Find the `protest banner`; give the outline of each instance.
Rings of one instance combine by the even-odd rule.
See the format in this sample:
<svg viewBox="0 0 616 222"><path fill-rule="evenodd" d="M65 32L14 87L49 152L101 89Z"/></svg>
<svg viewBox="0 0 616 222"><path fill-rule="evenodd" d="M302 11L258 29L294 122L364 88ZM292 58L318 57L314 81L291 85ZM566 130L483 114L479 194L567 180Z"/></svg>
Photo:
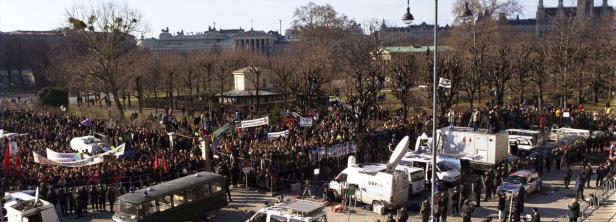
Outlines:
<svg viewBox="0 0 616 222"><path fill-rule="evenodd" d="M245 120L240 122L240 127L238 128L245 128L254 127L258 126L265 125L269 124L269 118L267 117L263 117L261 118L249 120Z"/></svg>
<svg viewBox="0 0 616 222"><path fill-rule="evenodd" d="M106 155L114 155L117 157L123 155L125 150L125 144L123 144L106 152L99 154L86 158L81 159L76 161L60 162L49 159L35 152L32 152L34 158L34 162L37 163L47 165L51 165L67 167L81 167L85 166L98 164L103 163Z"/></svg>
<svg viewBox="0 0 616 222"><path fill-rule="evenodd" d="M80 154L78 153L59 153L47 148L46 151L46 158L52 161L59 162L73 162L82 159Z"/></svg>
<svg viewBox="0 0 616 222"><path fill-rule="evenodd" d="M269 133L267 134L268 140L271 140L269 141L276 139L280 137L288 137L289 133L289 130L284 130L284 131Z"/></svg>
<svg viewBox="0 0 616 222"><path fill-rule="evenodd" d="M300 127L309 127L313 126L313 118L307 117L300 117L300 121L299 123Z"/></svg>

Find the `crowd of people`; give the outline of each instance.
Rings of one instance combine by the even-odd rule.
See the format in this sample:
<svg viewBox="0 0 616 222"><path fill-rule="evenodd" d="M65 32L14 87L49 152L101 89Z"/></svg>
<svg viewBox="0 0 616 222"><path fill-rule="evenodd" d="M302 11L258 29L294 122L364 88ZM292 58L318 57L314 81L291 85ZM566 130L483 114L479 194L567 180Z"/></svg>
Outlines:
<svg viewBox="0 0 616 222"><path fill-rule="evenodd" d="M227 177L230 187L240 186L240 178L247 175L248 185L273 191L285 189L294 183L323 184L345 168L348 155L357 155L358 147L362 146L362 160L379 161L389 158L389 152L382 152L405 135L415 138L422 133L431 131L431 117L419 111L406 121L400 117L401 110L388 111L382 108L375 110L370 117L377 126L370 126L374 130L357 129L357 115L341 103L332 103L326 106L305 111L302 115L288 111L271 116L269 125L247 128L232 127L215 136L214 130L228 123L233 124L271 114L271 109L261 113L250 111L199 113L182 108L177 114L167 108L163 114L144 117L136 124L137 114L131 116L131 121L92 118L91 124L81 124L87 117L56 110L0 109L0 129L21 134L10 139L19 145L19 155L11 157L10 167L2 166L0 177L7 178L5 187L15 190L26 189L39 186L43 197L60 206L62 214L81 214L90 207L93 211L100 211L113 210L115 198L131 189L141 188L204 170L215 171ZM534 106L506 106L485 106L479 109L460 111L453 109L442 114L438 125L467 126L497 130L507 128L546 128L553 124L589 129L613 131L614 119L604 113L587 113L581 105L576 109L545 106L542 113ZM495 168L482 176L482 186L462 186L441 192L434 209L445 220L449 208L465 218L470 216L475 206L466 203L471 199L480 207L482 191L485 201L495 197L501 202L501 197L496 194L496 189L505 177L518 168L532 168L542 173L544 169L549 172L552 167L563 172L567 188L571 179L571 165L584 159L583 152L600 151L601 143L589 140L577 146L556 149L545 157L520 159ZM35 163L32 153L44 154L49 149L61 153L73 153L69 143L72 138L96 133L106 134L109 146L126 145L125 155L119 158L110 158L99 164L79 167L64 167ZM588 183L592 175L597 175L597 186L610 172L614 165L606 165L596 169L589 168L578 180ZM300 117L313 119L314 125L301 128L298 123ZM202 140L208 141L210 152L203 153L199 145ZM287 131L281 136L270 138L267 133ZM5 137L0 141L4 150L9 138ZM420 210L421 217L431 210ZM483 190L469 187L485 187ZM171 138L168 132L175 132ZM358 140L358 133L364 136Z"/></svg>

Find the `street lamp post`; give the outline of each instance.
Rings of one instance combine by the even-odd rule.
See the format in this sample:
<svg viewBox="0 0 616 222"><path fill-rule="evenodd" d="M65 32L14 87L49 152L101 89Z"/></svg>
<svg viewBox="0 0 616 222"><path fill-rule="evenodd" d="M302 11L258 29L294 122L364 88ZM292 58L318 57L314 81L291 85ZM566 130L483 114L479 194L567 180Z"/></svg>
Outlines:
<svg viewBox="0 0 616 222"><path fill-rule="evenodd" d="M437 56L438 46L437 42L438 32L438 0L434 0L435 4L434 11L435 15L434 22L434 36L433 73L433 78L432 113L432 158L431 187L431 192L430 203L434 209L434 204L437 182L435 169L437 156L436 131L436 102L437 80L437 69L438 63ZM409 24L413 21L413 17L410 13L410 2L407 0L407 10L402 19L405 24ZM436 221L435 215L433 209L430 209L432 221Z"/></svg>

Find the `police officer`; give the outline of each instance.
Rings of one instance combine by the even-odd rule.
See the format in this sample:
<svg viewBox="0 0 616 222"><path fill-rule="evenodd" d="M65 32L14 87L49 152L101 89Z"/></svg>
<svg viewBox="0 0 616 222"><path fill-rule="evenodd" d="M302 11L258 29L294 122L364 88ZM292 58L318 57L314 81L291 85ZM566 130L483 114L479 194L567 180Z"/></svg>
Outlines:
<svg viewBox="0 0 616 222"><path fill-rule="evenodd" d="M60 203L60 207L62 215L64 216L68 214L67 197L66 192L66 188L60 188L58 192L58 198Z"/></svg>
<svg viewBox="0 0 616 222"><path fill-rule="evenodd" d="M479 185L477 184L479 183L474 183L473 191L474 193L474 199L477 203L476 202L476 207L480 207L481 197L481 189Z"/></svg>
<svg viewBox="0 0 616 222"><path fill-rule="evenodd" d="M76 201L75 196L76 188L72 188L69 193L68 191L67 194L67 198L69 201L69 207L68 214L74 214L76 209Z"/></svg>
<svg viewBox="0 0 616 222"><path fill-rule="evenodd" d="M81 218L83 215L82 208L84 207L81 200L82 198L80 194L82 194L76 189L78 188L74 188L72 194L72 198L75 206L74 207L77 218Z"/></svg>
<svg viewBox="0 0 616 222"><path fill-rule="evenodd" d="M97 186L92 185L91 187L90 185L89 193L92 210L93 212L98 211L99 211L98 189Z"/></svg>
<svg viewBox="0 0 616 222"><path fill-rule="evenodd" d="M116 198L117 192L115 187L113 186L109 186L109 188L107 190L106 196L110 206L110 212L114 212L114 205Z"/></svg>
<svg viewBox="0 0 616 222"><path fill-rule="evenodd" d="M105 185L101 184L99 186L98 199L100 207L100 210L104 212L106 211L106 198L105 198L107 194L107 189Z"/></svg>
<svg viewBox="0 0 616 222"><path fill-rule="evenodd" d="M82 186L79 192L80 202L81 200L80 204L82 208L81 212L83 213L87 213L87 211L88 205L87 207L88 201L88 191L86 187L84 186Z"/></svg>

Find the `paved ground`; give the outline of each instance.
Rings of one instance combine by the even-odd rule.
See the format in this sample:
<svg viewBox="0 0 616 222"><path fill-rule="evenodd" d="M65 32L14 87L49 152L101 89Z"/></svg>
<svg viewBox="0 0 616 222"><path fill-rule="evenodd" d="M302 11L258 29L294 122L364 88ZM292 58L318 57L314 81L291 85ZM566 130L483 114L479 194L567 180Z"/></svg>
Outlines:
<svg viewBox="0 0 616 222"><path fill-rule="evenodd" d="M529 195L525 207L525 214L530 214L532 207L538 207L542 216L542 221L550 221L555 218L566 213L567 206L575 195L575 191L571 189L564 189L562 182L562 177L563 173L560 171L553 171L543 175L544 184L541 193L534 193ZM244 221L252 215L252 213L263 207L265 202L274 200L270 197L266 197L265 192L252 190L247 195L243 188L233 189L232 195L233 201L225 208L210 215L210 221L218 222L239 221ZM497 217L497 212L495 199L487 202L482 202L480 208L477 208L473 216L473 221L480 221L488 216L493 217ZM386 217L365 210L358 206L355 212L350 214L350 221L369 222L373 222L379 219L384 222ZM60 221L110 221L112 213L88 213L86 216L77 220L74 216L62 217ZM331 207L327 207L328 221L333 222L340 222L347 221L349 215L332 212ZM421 201L428 196L425 194L418 196L413 196L411 201ZM449 216L448 221L454 222L461 221L461 217L455 217ZM413 219L408 221L418 221L417 212L413 212ZM585 194L589 194L595 190L594 188L585 189ZM574 167L574 173L573 178L576 178L578 173L578 167ZM590 184L594 186L594 179Z"/></svg>

